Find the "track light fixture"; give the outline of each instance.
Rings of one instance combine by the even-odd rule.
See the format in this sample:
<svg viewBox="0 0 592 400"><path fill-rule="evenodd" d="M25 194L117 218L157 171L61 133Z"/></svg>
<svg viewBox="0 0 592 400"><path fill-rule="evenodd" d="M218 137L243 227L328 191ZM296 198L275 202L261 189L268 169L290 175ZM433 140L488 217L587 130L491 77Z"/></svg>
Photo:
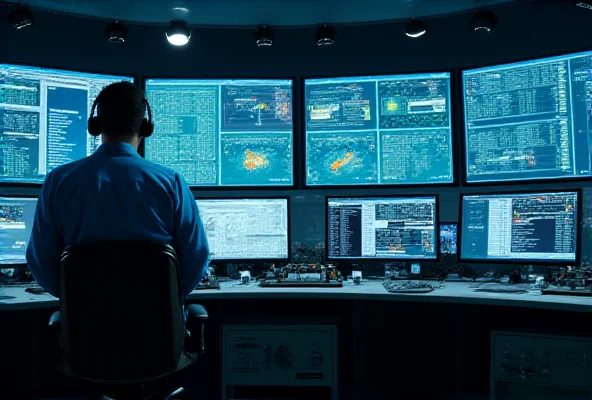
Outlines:
<svg viewBox="0 0 592 400"><path fill-rule="evenodd" d="M270 27L263 25L256 30L254 34L257 47L271 47L274 41L274 35L273 31Z"/></svg>
<svg viewBox="0 0 592 400"><path fill-rule="evenodd" d="M191 31L188 27L186 22L181 20L171 21L166 33L166 37L170 44L177 46L182 46L187 44L191 36Z"/></svg>
<svg viewBox="0 0 592 400"><path fill-rule="evenodd" d="M493 12L483 9L478 11L474 14L472 18L471 25L474 31L481 32L490 32L497 24L497 16Z"/></svg>
<svg viewBox="0 0 592 400"><path fill-rule="evenodd" d="M318 29L315 38L318 46L326 46L334 44L336 39L337 31L333 28L326 24L322 24Z"/></svg>
<svg viewBox="0 0 592 400"><path fill-rule="evenodd" d="M21 29L33 25L34 21L33 15L30 9L27 5L22 5L20 4L9 14L8 19L9 24L13 26L17 29Z"/></svg>
<svg viewBox="0 0 592 400"><path fill-rule="evenodd" d="M119 22L120 21L115 21L115 22L108 24L105 30L105 35L108 41L114 43L123 43L127 40L128 30L123 23Z"/></svg>
<svg viewBox="0 0 592 400"><path fill-rule="evenodd" d="M422 36L426 33L427 29L427 28L426 24L422 21L421 20L411 19L406 25L404 29L405 33L408 37L416 38Z"/></svg>

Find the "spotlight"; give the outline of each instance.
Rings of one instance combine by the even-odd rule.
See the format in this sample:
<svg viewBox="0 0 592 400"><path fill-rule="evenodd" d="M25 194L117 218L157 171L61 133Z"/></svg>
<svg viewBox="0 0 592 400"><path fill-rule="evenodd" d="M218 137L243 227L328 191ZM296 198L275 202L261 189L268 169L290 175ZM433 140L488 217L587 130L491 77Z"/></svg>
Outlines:
<svg viewBox="0 0 592 400"><path fill-rule="evenodd" d="M274 35L273 30L269 27L264 25L259 27L254 34L257 47L268 47L272 46L274 39Z"/></svg>
<svg viewBox="0 0 592 400"><path fill-rule="evenodd" d="M425 34L427 30L426 24L422 21L421 20L411 19L406 25L404 29L406 35L410 37L415 38L419 37Z"/></svg>
<svg viewBox="0 0 592 400"><path fill-rule="evenodd" d="M171 21L166 33L166 37L170 44L177 46L182 46L187 44L191 36L191 32L187 25L186 21L177 20Z"/></svg>
<svg viewBox="0 0 592 400"><path fill-rule="evenodd" d="M472 18L471 25L474 30L478 32L489 32L495 27L497 23L497 19L496 15L492 12L487 10L479 10L474 14Z"/></svg>
<svg viewBox="0 0 592 400"><path fill-rule="evenodd" d="M25 5L17 5L14 11L10 13L8 18L8 22L17 29L21 29L33 25L34 19L31 11L29 7Z"/></svg>
<svg viewBox="0 0 592 400"><path fill-rule="evenodd" d="M320 46L326 46L334 44L337 33L335 29L331 27L326 24L319 26L315 37L317 45Z"/></svg>
<svg viewBox="0 0 592 400"><path fill-rule="evenodd" d="M105 35L108 41L114 43L124 43L127 39L128 31L124 24L119 22L120 21L115 21L115 22L108 24L105 30Z"/></svg>

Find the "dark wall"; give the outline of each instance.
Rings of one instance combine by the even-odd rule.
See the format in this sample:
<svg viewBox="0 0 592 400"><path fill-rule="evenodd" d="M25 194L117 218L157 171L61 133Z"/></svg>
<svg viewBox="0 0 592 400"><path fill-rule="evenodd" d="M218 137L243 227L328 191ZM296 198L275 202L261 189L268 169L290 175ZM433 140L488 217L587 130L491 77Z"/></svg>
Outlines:
<svg viewBox="0 0 592 400"><path fill-rule="evenodd" d="M460 14L428 20L429 32L419 39L410 39L402 33L404 22L363 26L340 27L336 45L321 49L314 44L315 28L277 29L274 47L266 49L255 48L251 29L194 29L190 44L180 49L167 44L164 33L165 26L129 25L129 41L123 45L109 44L102 35L106 22L45 13L36 13L36 26L19 31L14 30L8 24L0 23L0 61L120 74L131 74L143 77L303 77L323 75L344 75L446 70L513 61L542 56L592 49L592 12L573 6L570 1L548 0L523 3L496 8L500 23L491 34L480 35L471 31L469 26L471 14ZM440 216L442 221L458 221L458 191L487 191L491 188L421 188L353 190L300 190L276 192L264 191L224 191L213 194L206 190L195 191L196 196L275 195L290 195L292 199L292 241L313 245L324 241L324 195L406 193L413 194L440 193ZM532 185L526 186L533 188L580 187L590 186L590 182L572 184ZM457 117L455 129L456 155L462 155L459 138L461 123ZM23 189L1 188L0 193L22 193ZM0 21L5 20L9 9L0 6ZM458 179L462 159L456 157L455 164ZM524 185L508 186L495 189L525 189ZM592 237L583 241L592 254ZM302 132L297 126L296 141L301 140ZM587 200L588 215L592 215L592 203ZM453 104L457 116L460 104ZM37 189L26 191L36 193Z"/></svg>

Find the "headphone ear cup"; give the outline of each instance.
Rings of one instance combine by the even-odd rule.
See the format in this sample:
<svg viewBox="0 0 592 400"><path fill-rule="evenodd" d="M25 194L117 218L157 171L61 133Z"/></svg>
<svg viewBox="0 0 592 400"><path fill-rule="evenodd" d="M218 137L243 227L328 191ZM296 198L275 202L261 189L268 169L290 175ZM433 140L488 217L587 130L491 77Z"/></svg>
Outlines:
<svg viewBox="0 0 592 400"><path fill-rule="evenodd" d="M87 127L89 134L93 136L97 136L101 135L102 131L102 125L100 119L96 116L94 116L89 118L88 122Z"/></svg>
<svg viewBox="0 0 592 400"><path fill-rule="evenodd" d="M147 118L144 118L141 123L139 131L141 137L145 138L149 137L153 134L154 128L154 124L146 119Z"/></svg>

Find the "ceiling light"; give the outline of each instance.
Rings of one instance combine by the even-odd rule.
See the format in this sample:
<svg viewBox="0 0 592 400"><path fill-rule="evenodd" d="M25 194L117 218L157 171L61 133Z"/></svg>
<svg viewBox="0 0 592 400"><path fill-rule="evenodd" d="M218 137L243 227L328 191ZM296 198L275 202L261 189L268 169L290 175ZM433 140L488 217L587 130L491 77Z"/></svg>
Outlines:
<svg viewBox="0 0 592 400"><path fill-rule="evenodd" d="M410 37L415 38L419 37L425 34L427 30L426 24L423 21L419 20L411 19L406 25L404 30L406 35Z"/></svg>
<svg viewBox="0 0 592 400"><path fill-rule="evenodd" d="M492 12L487 10L480 10L475 13L472 18L471 25L474 30L480 32L489 32L495 27L497 23L497 19L496 15Z"/></svg>
<svg viewBox="0 0 592 400"><path fill-rule="evenodd" d="M108 24L105 30L105 35L108 41L114 43L124 43L127 38L128 31L124 24L119 22L120 21L115 21L115 22Z"/></svg>
<svg viewBox="0 0 592 400"><path fill-rule="evenodd" d="M589 2L578 1L574 4L577 6L585 9L592 10L592 4Z"/></svg>
<svg viewBox="0 0 592 400"><path fill-rule="evenodd" d="M171 21L166 33L167 40L173 45L178 46L182 46L187 44L191 36L191 32L187 25L186 21L177 20Z"/></svg>
<svg viewBox="0 0 592 400"><path fill-rule="evenodd" d="M335 29L331 27L326 24L319 26L315 38L318 46L326 46L334 44L337 33Z"/></svg>
<svg viewBox="0 0 592 400"><path fill-rule="evenodd" d="M254 34L257 47L268 47L272 46L274 39L274 35L273 30L269 27L264 25L258 28Z"/></svg>
<svg viewBox="0 0 592 400"><path fill-rule="evenodd" d="M15 9L10 14L8 18L8 22L17 29L21 29L33 25L34 19L31 11L29 7L25 5L17 5Z"/></svg>

